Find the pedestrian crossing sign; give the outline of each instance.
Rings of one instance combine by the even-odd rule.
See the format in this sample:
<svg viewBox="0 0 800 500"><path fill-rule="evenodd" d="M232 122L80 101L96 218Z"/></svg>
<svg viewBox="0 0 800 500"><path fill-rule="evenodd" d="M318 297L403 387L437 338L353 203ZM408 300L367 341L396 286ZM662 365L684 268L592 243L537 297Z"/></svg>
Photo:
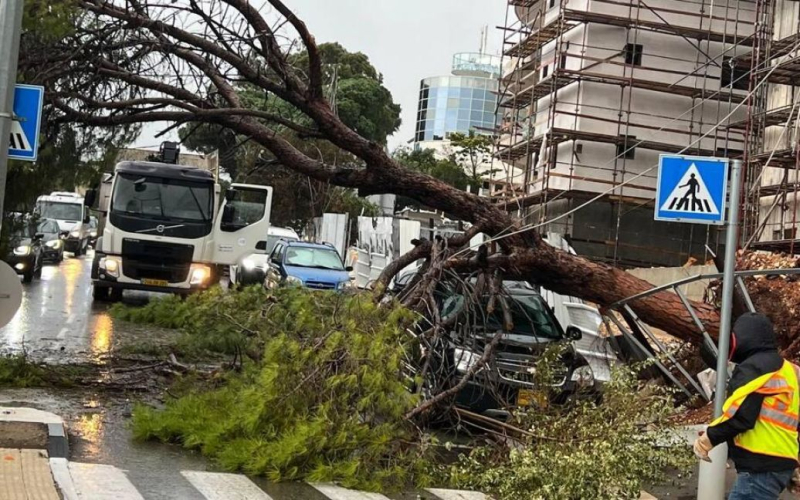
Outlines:
<svg viewBox="0 0 800 500"><path fill-rule="evenodd" d="M36 161L38 156L39 134L41 124L44 88L39 86L17 84L15 88L13 109L14 113L9 141L8 158L27 161Z"/></svg>
<svg viewBox="0 0 800 500"><path fill-rule="evenodd" d="M727 194L728 166L728 159L724 158L685 156L681 155L660 155L655 206L655 220L722 225L725 221L725 206Z"/></svg>

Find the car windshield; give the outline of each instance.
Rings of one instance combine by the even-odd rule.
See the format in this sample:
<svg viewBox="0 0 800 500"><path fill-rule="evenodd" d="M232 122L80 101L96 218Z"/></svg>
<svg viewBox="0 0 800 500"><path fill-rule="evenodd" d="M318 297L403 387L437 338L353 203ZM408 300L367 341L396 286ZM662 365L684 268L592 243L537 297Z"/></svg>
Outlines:
<svg viewBox="0 0 800 500"><path fill-rule="evenodd" d="M53 233L55 232L53 226L50 221L47 220L39 222L36 232L39 233Z"/></svg>
<svg viewBox="0 0 800 500"><path fill-rule="evenodd" d="M292 241L297 241L297 238L288 237L284 236L272 235L268 235L267 238L267 249L266 247L267 254L270 254L274 248L277 242L281 240Z"/></svg>
<svg viewBox="0 0 800 500"><path fill-rule="evenodd" d="M541 338L557 340L563 337L562 331L552 315L547 312L546 306L541 298L536 295L521 294L517 295L512 294L507 302L510 309L513 329L510 333L517 335L526 335ZM502 308L498 304L492 314L486 314L484 318L477 314L473 315L474 323L477 325L482 323L488 331L504 330L504 321ZM460 295L453 295L445 299L442 308L442 317L445 318L461 310L464 306L464 297ZM488 296L482 306L484 313L488 308Z"/></svg>
<svg viewBox="0 0 800 500"><path fill-rule="evenodd" d="M83 205L76 203L70 203L43 201L37 204L39 215L44 218L62 220L78 221L82 219Z"/></svg>
<svg viewBox="0 0 800 500"><path fill-rule="evenodd" d="M119 174L114 190L112 212L142 216L162 220L181 219L179 220L210 222L212 212L213 184L130 174Z"/></svg>
<svg viewBox="0 0 800 500"><path fill-rule="evenodd" d="M290 266L318 268L336 270L344 270L341 260L338 254L335 250L331 250L318 248L298 247L289 247L286 252L285 264Z"/></svg>

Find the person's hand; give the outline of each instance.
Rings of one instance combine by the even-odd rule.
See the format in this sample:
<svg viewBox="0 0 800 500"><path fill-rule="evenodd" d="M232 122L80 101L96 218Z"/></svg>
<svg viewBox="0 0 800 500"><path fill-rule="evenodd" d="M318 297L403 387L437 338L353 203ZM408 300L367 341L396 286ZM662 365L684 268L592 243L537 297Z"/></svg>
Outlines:
<svg viewBox="0 0 800 500"><path fill-rule="evenodd" d="M796 468L793 472L791 480L788 489L793 495L800 495L800 468Z"/></svg>
<svg viewBox="0 0 800 500"><path fill-rule="evenodd" d="M709 452L713 449L713 445L705 432L701 432L699 436L695 441L693 447L694 452L697 457L702 460L709 462L712 460L709 457Z"/></svg>

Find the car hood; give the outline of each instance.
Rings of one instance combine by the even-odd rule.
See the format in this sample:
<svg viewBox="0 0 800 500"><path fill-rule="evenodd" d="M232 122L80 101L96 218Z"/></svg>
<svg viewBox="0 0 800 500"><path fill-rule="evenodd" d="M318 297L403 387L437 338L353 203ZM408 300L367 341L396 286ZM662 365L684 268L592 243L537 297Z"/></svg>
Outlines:
<svg viewBox="0 0 800 500"><path fill-rule="evenodd" d="M66 231L70 231L79 226L79 221L56 220L57 224L58 222L59 230L62 232Z"/></svg>
<svg viewBox="0 0 800 500"><path fill-rule="evenodd" d="M299 278L305 283L308 281L312 281L339 284L338 283L349 281L350 277L348 272L344 270L331 270L292 266L284 266L287 275L293 276Z"/></svg>

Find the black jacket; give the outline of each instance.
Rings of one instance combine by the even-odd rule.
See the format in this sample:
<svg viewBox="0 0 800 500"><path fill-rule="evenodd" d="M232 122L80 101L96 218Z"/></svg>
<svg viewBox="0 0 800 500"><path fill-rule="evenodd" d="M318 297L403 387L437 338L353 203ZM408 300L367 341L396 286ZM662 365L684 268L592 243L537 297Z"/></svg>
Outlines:
<svg viewBox="0 0 800 500"><path fill-rule="evenodd" d="M763 375L780 369L784 361L778 352L775 335L771 323L764 315L752 313L744 313L735 323L731 339L732 355L731 360L737 364L729 382L728 391L729 396L738 388ZM735 464L737 471L754 473L792 470L798 465L796 460L757 454L738 447L732 442L735 436L753 428L760 412L764 396L759 394L749 394L732 418L722 423L708 428L707 432L712 445L728 442L729 457Z"/></svg>

